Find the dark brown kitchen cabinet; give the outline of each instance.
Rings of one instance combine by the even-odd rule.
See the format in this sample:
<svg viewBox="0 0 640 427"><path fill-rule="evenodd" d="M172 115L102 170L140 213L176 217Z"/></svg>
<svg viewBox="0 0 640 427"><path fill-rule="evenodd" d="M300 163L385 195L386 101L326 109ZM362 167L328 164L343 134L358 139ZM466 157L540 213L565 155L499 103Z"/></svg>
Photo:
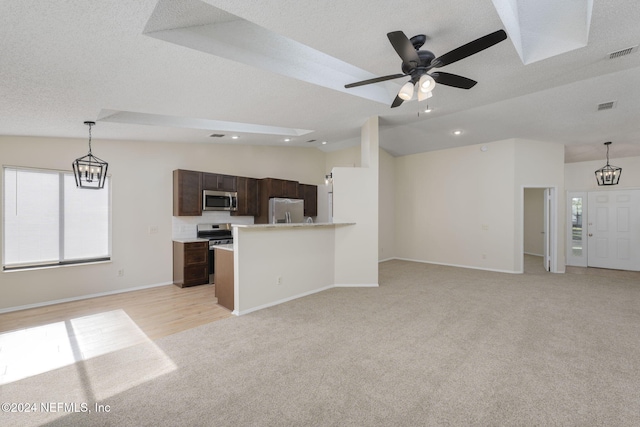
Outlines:
<svg viewBox="0 0 640 427"><path fill-rule="evenodd" d="M298 183L299 182L273 178L266 178L258 180L258 215L255 216L255 223L260 224L268 223L268 214L269 198L298 198Z"/></svg>
<svg viewBox="0 0 640 427"><path fill-rule="evenodd" d="M173 282L176 286L185 287L206 284L209 282L209 268L208 261L209 245L208 241L196 242L179 242L173 241Z"/></svg>
<svg viewBox="0 0 640 427"><path fill-rule="evenodd" d="M237 199L238 207L237 211L231 212L231 216L254 216L259 215L258 202L258 180L253 178L237 177L236 181L237 187Z"/></svg>
<svg viewBox="0 0 640 427"><path fill-rule="evenodd" d="M298 181L293 181L280 179L270 178L266 178L261 180L262 185L261 186L260 191L264 190L266 195L268 195L267 199L275 197L282 198L299 198L298 191Z"/></svg>
<svg viewBox="0 0 640 427"><path fill-rule="evenodd" d="M237 191L237 177L235 176L211 173L203 173L202 182L202 190L226 191L233 192Z"/></svg>
<svg viewBox="0 0 640 427"><path fill-rule="evenodd" d="M307 217L317 216L317 185L299 184L298 193L300 198L304 199L304 216Z"/></svg>
<svg viewBox="0 0 640 427"><path fill-rule="evenodd" d="M201 182L202 176L201 172L185 170L173 170L173 216L202 216L202 186Z"/></svg>

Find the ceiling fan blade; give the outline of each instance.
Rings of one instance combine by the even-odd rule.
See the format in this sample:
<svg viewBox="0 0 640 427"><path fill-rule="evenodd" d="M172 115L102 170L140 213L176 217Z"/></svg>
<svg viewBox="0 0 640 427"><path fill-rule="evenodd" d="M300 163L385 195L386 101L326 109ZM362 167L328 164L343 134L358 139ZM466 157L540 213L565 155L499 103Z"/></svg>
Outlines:
<svg viewBox="0 0 640 427"><path fill-rule="evenodd" d="M388 39L402 60L406 64L412 64L414 68L419 64L420 60L416 50L413 45L410 41L402 31L395 31L387 34Z"/></svg>
<svg viewBox="0 0 640 427"><path fill-rule="evenodd" d="M396 97L391 105L391 108L394 108L399 106L403 103L403 99L398 96L396 96Z"/></svg>
<svg viewBox="0 0 640 427"><path fill-rule="evenodd" d="M375 78L362 81L349 84L345 85L345 88L349 88L376 83L380 82L394 79L407 76L405 75L407 74L396 74L392 75L389 75Z"/></svg>
<svg viewBox="0 0 640 427"><path fill-rule="evenodd" d="M450 64L477 53L494 45L506 39L508 34L503 30L499 30L495 32L482 37L455 49L437 58L432 61L429 68L440 67Z"/></svg>
<svg viewBox="0 0 640 427"><path fill-rule="evenodd" d="M437 83L458 88L465 89L469 89L476 85L477 81L458 75L442 72L435 72L430 74Z"/></svg>

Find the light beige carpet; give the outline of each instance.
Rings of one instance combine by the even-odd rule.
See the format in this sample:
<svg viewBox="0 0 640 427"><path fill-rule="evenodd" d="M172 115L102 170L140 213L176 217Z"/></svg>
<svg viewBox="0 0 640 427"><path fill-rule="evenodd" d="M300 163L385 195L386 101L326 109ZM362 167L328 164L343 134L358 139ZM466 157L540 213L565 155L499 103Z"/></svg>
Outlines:
<svg viewBox="0 0 640 427"><path fill-rule="evenodd" d="M0 387L1 401L42 401L87 403L87 412L0 414L0 425L92 426L416 426L421 425L500 426L505 425L640 426L640 283L634 280L572 274L550 274L534 268L530 274L513 275L391 260L380 265L380 288L337 288L237 318L230 318Z"/></svg>

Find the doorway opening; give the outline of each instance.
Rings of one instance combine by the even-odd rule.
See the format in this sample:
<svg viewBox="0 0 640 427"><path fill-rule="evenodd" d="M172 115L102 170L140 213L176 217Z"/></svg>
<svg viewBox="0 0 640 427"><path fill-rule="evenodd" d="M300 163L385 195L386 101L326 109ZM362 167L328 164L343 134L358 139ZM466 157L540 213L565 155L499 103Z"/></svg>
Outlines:
<svg viewBox="0 0 640 427"><path fill-rule="evenodd" d="M522 258L523 272L558 272L556 259L557 241L557 212L556 189L552 187L523 187L523 241Z"/></svg>

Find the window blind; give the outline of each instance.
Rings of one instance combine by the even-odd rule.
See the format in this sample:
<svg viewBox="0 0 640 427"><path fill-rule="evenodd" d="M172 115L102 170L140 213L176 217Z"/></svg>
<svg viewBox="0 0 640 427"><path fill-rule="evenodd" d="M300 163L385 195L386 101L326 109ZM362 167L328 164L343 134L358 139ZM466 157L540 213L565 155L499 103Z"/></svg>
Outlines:
<svg viewBox="0 0 640 427"><path fill-rule="evenodd" d="M110 179L107 178L104 189L98 190L80 189L76 187L73 174L69 172L5 167L3 174L3 196L3 270L110 260L110 211Z"/></svg>

